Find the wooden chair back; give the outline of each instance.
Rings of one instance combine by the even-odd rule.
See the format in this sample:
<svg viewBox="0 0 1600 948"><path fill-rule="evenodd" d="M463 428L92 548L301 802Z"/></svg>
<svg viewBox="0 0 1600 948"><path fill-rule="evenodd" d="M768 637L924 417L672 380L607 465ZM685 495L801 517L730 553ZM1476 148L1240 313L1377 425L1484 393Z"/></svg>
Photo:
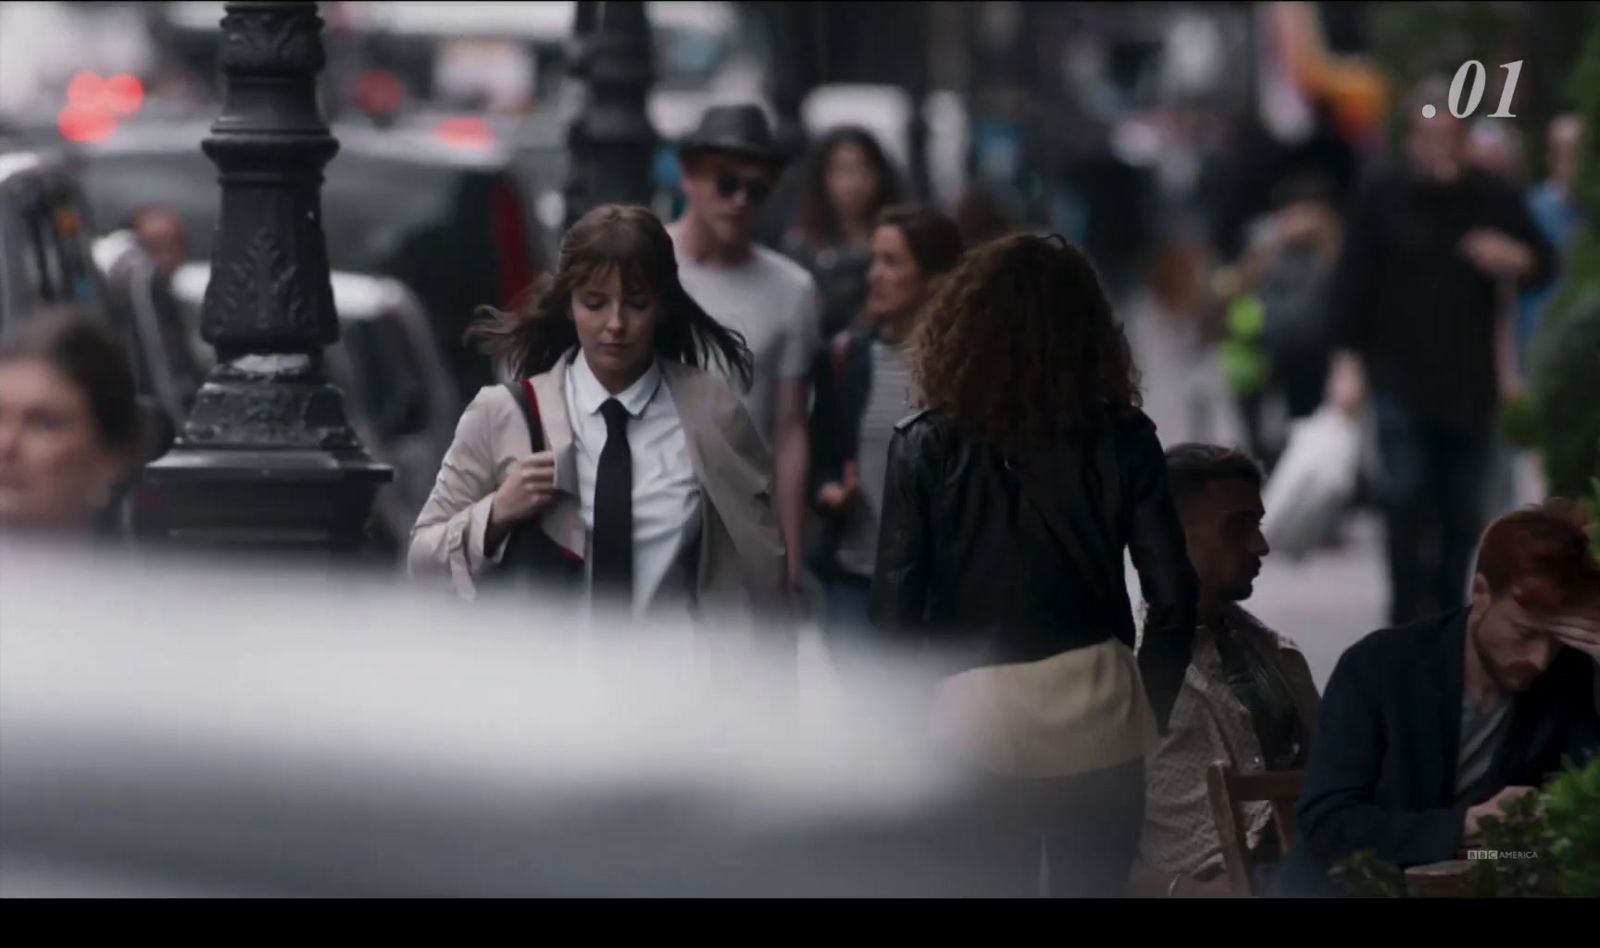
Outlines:
<svg viewBox="0 0 1600 948"><path fill-rule="evenodd" d="M1247 897L1255 895L1254 862L1247 840L1248 822L1242 806L1252 802L1266 802L1271 805L1273 826L1278 834L1281 852L1287 854L1295 828L1295 809L1304 780L1304 770L1240 774L1229 761L1216 761L1207 770L1208 796L1215 824L1222 844L1225 866L1234 895Z"/></svg>

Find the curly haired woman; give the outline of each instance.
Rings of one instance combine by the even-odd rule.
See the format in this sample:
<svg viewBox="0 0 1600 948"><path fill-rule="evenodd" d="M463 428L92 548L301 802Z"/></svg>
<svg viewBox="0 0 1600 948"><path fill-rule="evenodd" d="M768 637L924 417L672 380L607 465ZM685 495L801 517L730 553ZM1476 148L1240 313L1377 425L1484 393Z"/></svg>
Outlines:
<svg viewBox="0 0 1600 948"><path fill-rule="evenodd" d="M931 737L973 773L971 788L939 822L940 851L989 863L997 894L1104 895L1122 893L1143 820L1143 757L1167 717L1188 663L1195 616L1195 582L1154 426L1140 408L1137 374L1127 344L1094 268L1079 249L1058 238L1018 233L971 251L946 281L923 316L912 342L912 372L924 409L899 424L891 442L872 599L872 621L884 637L927 648L944 675L930 706ZM1149 631L1135 661L1135 631L1123 570L1124 550L1131 553L1149 609ZM1042 837L1047 869L1038 873Z"/></svg>

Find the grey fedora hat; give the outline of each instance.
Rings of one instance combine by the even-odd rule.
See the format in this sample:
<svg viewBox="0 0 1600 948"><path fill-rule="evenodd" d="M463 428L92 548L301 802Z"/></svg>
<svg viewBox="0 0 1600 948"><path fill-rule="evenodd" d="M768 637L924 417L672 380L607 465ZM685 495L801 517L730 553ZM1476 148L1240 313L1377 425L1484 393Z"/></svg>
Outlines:
<svg viewBox="0 0 1600 948"><path fill-rule="evenodd" d="M698 153L717 151L738 154L774 163L783 163L786 157L775 141L772 129L764 111L756 104L712 106L704 113L697 128L679 144L679 153L685 157Z"/></svg>

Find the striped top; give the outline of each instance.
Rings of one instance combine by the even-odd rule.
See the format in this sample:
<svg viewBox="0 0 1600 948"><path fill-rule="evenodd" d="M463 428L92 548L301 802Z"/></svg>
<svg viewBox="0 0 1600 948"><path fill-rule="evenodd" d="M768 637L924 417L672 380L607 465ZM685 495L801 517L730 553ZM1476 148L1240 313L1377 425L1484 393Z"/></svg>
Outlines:
<svg viewBox="0 0 1600 948"><path fill-rule="evenodd" d="M863 412L857 461L861 498L843 535L838 553L838 562L845 571L867 579L873 574L887 465L887 452L896 424L915 410L910 367L904 345L884 343L880 338L870 344L871 385Z"/></svg>

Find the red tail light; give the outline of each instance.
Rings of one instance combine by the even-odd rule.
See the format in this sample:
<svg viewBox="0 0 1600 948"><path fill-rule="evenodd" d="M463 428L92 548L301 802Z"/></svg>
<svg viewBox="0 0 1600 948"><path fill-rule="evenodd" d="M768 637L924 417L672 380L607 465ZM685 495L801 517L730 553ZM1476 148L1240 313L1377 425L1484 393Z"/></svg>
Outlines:
<svg viewBox="0 0 1600 948"><path fill-rule="evenodd" d="M514 185L507 180L496 186L493 199L492 214L493 241L498 258L501 294L504 307L510 308L533 281L534 277L525 217L520 194Z"/></svg>

